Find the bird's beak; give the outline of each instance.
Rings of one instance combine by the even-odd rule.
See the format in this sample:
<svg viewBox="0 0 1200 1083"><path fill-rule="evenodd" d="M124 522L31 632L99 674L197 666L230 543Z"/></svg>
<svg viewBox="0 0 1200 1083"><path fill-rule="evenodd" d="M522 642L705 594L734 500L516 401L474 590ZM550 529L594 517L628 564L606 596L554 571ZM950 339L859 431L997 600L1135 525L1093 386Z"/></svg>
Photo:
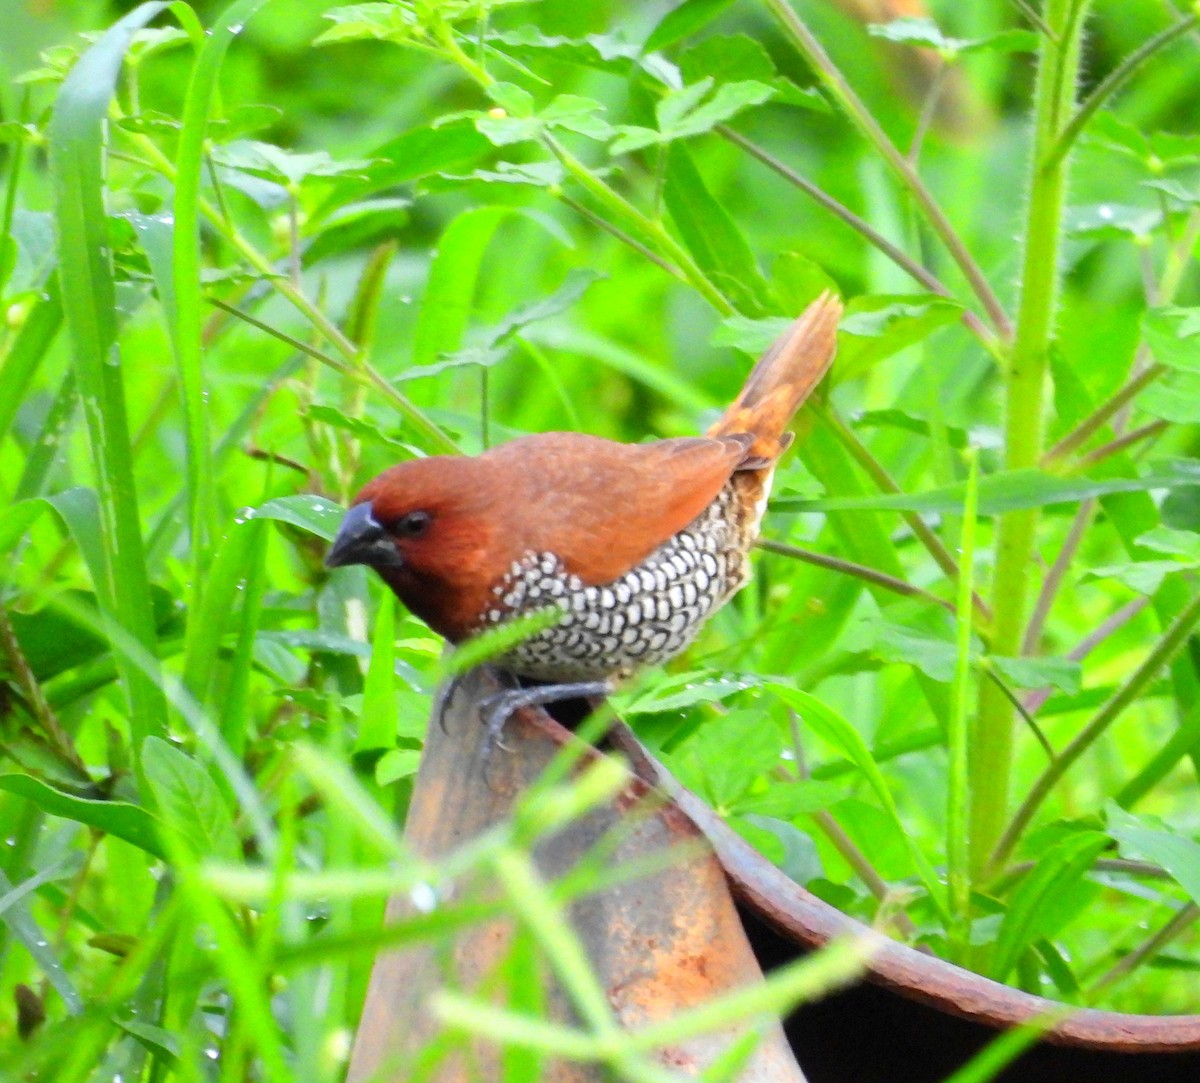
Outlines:
<svg viewBox="0 0 1200 1083"><path fill-rule="evenodd" d="M372 514L372 507L368 501L351 508L344 518L325 561L325 566L331 568L355 564L360 564L377 567L403 567L403 559L392 540Z"/></svg>

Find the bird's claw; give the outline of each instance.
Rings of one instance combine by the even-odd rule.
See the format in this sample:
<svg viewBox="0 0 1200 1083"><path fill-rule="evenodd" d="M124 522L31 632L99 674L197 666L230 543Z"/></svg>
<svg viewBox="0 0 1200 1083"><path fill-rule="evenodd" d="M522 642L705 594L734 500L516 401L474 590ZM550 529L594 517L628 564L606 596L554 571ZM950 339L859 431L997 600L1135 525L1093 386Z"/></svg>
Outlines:
<svg viewBox="0 0 1200 1083"><path fill-rule="evenodd" d="M569 699L608 695L613 688L607 680L544 685L528 688L507 689L482 699L479 704L480 717L485 727L485 733L481 748L481 754L485 765L492 751L496 747L509 751L501 740L504 726L508 719L520 709L533 706L543 706Z"/></svg>

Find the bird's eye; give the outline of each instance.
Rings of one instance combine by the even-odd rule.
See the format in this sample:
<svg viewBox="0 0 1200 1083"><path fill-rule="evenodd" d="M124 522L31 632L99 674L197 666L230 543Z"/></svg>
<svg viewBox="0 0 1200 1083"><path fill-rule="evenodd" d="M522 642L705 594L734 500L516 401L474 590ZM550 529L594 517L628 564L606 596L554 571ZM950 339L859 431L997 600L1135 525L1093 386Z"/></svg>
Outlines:
<svg viewBox="0 0 1200 1083"><path fill-rule="evenodd" d="M397 537L413 538L422 535L429 527L431 520L431 515L424 511L413 511L399 518L393 526L393 532Z"/></svg>

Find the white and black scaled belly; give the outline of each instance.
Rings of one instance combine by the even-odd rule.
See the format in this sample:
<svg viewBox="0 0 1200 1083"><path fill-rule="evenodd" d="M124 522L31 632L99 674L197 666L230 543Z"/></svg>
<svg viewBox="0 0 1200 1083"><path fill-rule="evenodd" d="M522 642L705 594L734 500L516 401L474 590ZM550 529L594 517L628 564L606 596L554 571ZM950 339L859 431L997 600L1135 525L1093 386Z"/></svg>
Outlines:
<svg viewBox="0 0 1200 1083"><path fill-rule="evenodd" d="M518 675L544 681L563 682L619 677L641 667L657 664L674 657L690 644L709 615L745 582L748 570L744 547L728 513L734 494L727 488L700 516L625 575L605 584L587 585L567 571L554 553L530 553L514 565L494 590L495 603L484 616L484 627L495 626L553 605L564 610L562 620L528 638L495 660L498 665Z"/></svg>

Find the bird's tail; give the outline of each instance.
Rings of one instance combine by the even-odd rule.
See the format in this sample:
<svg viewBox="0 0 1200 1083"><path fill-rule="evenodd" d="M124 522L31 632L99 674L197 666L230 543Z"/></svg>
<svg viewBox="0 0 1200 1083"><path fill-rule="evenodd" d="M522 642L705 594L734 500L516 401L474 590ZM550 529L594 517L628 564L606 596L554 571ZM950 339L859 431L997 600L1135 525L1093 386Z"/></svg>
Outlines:
<svg viewBox="0 0 1200 1083"><path fill-rule="evenodd" d="M841 302L826 290L804 311L756 364L737 399L707 433L710 437L747 433L755 439L747 452L748 460L763 466L773 463L792 441L786 429L796 412L830 367L835 353L837 327L842 311Z"/></svg>

